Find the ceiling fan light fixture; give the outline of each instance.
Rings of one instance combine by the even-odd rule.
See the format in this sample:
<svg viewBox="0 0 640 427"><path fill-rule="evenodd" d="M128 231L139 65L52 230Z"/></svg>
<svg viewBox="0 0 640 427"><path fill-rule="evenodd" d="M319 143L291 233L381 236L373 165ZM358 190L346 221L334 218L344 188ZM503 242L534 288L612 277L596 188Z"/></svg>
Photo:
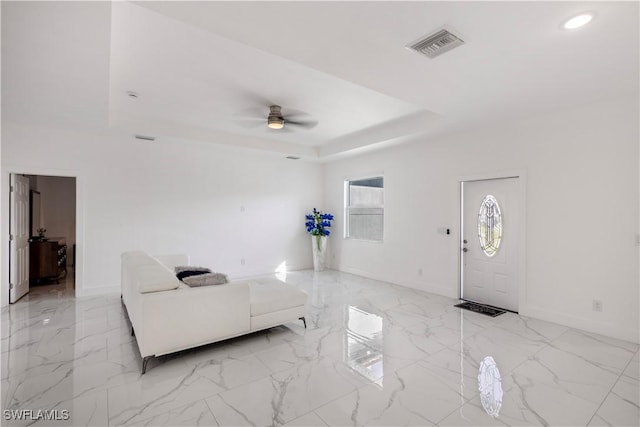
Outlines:
<svg viewBox="0 0 640 427"><path fill-rule="evenodd" d="M284 119L281 112L281 107L277 105L271 105L270 108L270 112L268 117L267 124L270 129L282 129L284 126Z"/></svg>
<svg viewBox="0 0 640 427"><path fill-rule="evenodd" d="M281 117L275 117L269 116L267 126L271 129L282 129L284 126L284 119Z"/></svg>

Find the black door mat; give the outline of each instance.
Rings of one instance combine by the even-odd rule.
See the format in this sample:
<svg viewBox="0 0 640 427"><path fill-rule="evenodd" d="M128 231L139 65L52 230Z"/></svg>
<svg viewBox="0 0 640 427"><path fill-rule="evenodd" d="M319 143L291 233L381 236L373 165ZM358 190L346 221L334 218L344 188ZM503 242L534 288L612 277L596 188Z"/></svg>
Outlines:
<svg viewBox="0 0 640 427"><path fill-rule="evenodd" d="M472 302L463 302L454 306L464 309L479 313L493 317L496 317L500 315L505 313L506 311L497 308L476 303Z"/></svg>

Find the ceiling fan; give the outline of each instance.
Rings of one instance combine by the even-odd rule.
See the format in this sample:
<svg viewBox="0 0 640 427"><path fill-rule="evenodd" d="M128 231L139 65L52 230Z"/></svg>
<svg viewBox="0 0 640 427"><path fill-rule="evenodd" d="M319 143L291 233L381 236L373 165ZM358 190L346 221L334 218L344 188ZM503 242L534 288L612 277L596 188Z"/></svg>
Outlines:
<svg viewBox="0 0 640 427"><path fill-rule="evenodd" d="M318 124L317 120L312 119L308 113L291 109L288 109L286 114L283 114L281 105L270 105L268 114L265 119L263 114L267 114L265 110L256 108L244 110L240 116L236 116L239 124L245 127L257 127L266 124L269 129L280 130L285 129L312 129Z"/></svg>

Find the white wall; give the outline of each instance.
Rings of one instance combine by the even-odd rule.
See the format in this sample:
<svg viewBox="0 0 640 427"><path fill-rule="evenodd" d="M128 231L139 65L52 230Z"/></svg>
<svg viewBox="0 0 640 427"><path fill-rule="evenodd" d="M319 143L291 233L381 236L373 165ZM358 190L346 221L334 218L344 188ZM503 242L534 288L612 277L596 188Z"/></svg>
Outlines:
<svg viewBox="0 0 640 427"><path fill-rule="evenodd" d="M37 176L37 183L41 198L41 208L42 226L48 231L44 234L48 237L64 237L67 245L67 265L71 267L73 260L73 246L76 240L76 220L75 216L76 210L76 185L75 178L65 177Z"/></svg>
<svg viewBox="0 0 640 427"><path fill-rule="evenodd" d="M276 155L217 146L213 144L158 140L153 143L125 137L78 133L50 128L42 128L8 122L2 128L2 206L7 206L8 172L19 172L77 177L79 231L77 244L78 280L82 282L80 295L119 290L120 255L123 251L139 249L155 254L186 253L192 257L192 263L208 266L236 278L272 272L283 262L291 269L310 268L312 262L310 246L304 225L304 215L321 201L322 171L320 165L288 160ZM1 211L3 236L8 235L8 208ZM7 284L4 275L2 295L6 304ZM3 252L3 268L7 267L7 256Z"/></svg>
<svg viewBox="0 0 640 427"><path fill-rule="evenodd" d="M490 174L508 170L524 170L526 174L526 271L520 313L638 342L639 305L638 248L635 244L639 216L638 155L638 97L609 101L555 114L398 147L332 163L326 166L325 189L327 199L323 209L337 215L335 230L343 230L343 179L385 173L385 243L344 240L336 233L330 241L333 266L338 269L454 297L459 296L458 273L459 235L459 177ZM603 300L603 312L592 312L592 299ZM450 228L453 235L437 234L438 227Z"/></svg>

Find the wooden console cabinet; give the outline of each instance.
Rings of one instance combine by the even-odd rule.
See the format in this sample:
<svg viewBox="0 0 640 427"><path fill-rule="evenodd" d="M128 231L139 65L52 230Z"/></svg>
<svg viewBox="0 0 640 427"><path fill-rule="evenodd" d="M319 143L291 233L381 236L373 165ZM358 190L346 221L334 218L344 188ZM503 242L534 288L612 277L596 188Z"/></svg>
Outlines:
<svg viewBox="0 0 640 427"><path fill-rule="evenodd" d="M30 241L30 256L29 260L30 266L30 273L29 277L31 282L34 283L44 280L57 280L66 273L66 244L64 239L55 238L44 241Z"/></svg>

